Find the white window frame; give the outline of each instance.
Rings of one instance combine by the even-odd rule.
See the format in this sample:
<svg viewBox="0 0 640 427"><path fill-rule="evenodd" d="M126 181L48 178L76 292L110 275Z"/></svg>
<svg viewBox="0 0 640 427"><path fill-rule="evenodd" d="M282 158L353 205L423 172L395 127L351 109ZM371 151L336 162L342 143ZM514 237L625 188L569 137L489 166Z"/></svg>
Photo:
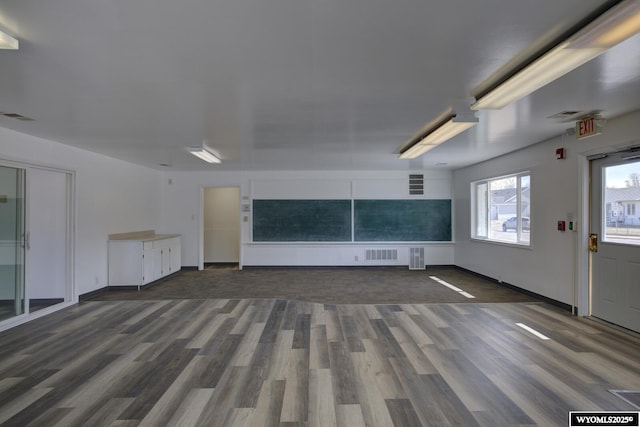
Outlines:
<svg viewBox="0 0 640 427"><path fill-rule="evenodd" d="M488 178L472 182L470 186L471 198L471 239L488 242L519 246L530 247L532 231L531 222L531 215L523 215L522 178L529 177L529 211L531 203L531 186L532 176L530 171L523 171L516 173ZM513 215L518 218L516 232L516 240L508 239L499 237L500 232L496 232L497 237L492 236L491 222L492 218L491 211L491 193L490 195L491 182L496 181L503 180L515 177L516 181L516 213ZM529 217L529 230L526 232L529 239L524 239L524 231L522 227L522 217Z"/></svg>

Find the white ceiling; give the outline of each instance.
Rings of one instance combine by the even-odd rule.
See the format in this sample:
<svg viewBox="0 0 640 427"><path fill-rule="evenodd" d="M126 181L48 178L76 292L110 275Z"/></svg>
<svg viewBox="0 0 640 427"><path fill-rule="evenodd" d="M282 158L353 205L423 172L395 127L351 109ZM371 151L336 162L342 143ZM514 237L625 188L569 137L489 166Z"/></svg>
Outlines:
<svg viewBox="0 0 640 427"><path fill-rule="evenodd" d="M546 118L564 110L585 111L600 110L606 119L640 108L640 35L634 37L568 75L501 111L478 111L480 125L413 161L398 160L398 149L426 123L453 107L470 104L480 87L589 16L604 3L600 0L395 0L0 0L0 26L20 39L19 51L0 51L0 112L21 114L35 120L27 122L0 116L0 126L158 169L187 170L306 170L315 169L398 170L463 167L561 134L574 124ZM209 165L190 155L184 148L204 143L224 159L222 165Z"/></svg>

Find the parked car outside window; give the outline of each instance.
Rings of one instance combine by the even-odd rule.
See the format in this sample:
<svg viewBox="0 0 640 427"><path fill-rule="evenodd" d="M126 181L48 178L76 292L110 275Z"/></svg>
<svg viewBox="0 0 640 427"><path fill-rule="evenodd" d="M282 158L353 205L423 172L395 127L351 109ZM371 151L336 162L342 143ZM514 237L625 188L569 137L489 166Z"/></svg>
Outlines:
<svg viewBox="0 0 640 427"><path fill-rule="evenodd" d="M503 222L502 226L502 230L504 231L513 230L517 230L517 217L512 217ZM530 230L530 219L527 217L523 217L522 220L522 229L525 230Z"/></svg>

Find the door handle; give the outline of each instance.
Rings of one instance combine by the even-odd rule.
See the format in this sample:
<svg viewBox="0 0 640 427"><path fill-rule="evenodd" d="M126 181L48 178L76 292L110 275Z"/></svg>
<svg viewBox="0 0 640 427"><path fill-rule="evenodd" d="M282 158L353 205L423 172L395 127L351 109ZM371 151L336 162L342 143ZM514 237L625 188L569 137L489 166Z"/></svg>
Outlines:
<svg viewBox="0 0 640 427"><path fill-rule="evenodd" d="M589 236L589 251L592 252L598 252L598 234L592 232Z"/></svg>
<svg viewBox="0 0 640 427"><path fill-rule="evenodd" d="M29 249L30 251L30 233L28 232L26 232L24 236L25 236L24 241L24 246L28 252Z"/></svg>

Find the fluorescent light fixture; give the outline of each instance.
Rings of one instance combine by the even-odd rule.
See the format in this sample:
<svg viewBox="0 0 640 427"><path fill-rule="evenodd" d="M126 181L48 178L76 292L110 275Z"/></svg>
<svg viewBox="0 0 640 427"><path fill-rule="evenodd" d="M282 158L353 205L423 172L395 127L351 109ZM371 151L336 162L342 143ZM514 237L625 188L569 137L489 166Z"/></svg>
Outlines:
<svg viewBox="0 0 640 427"><path fill-rule="evenodd" d="M19 48L19 41L15 38L11 36L3 31L0 30L0 49L18 50Z"/></svg>
<svg viewBox="0 0 640 427"><path fill-rule="evenodd" d="M191 147L187 150L195 156L209 163L221 163L221 159L219 158L203 147Z"/></svg>
<svg viewBox="0 0 640 427"><path fill-rule="evenodd" d="M456 115L451 116L439 125L425 132L421 132L408 143L408 148L401 153L399 159L414 159L473 126L478 123L478 119L472 114Z"/></svg>
<svg viewBox="0 0 640 427"><path fill-rule="evenodd" d="M617 44L640 32L640 0L626 0L614 6L559 44L488 92L480 95L471 107L473 110L486 109L500 109L524 97L573 70L601 54Z"/></svg>

